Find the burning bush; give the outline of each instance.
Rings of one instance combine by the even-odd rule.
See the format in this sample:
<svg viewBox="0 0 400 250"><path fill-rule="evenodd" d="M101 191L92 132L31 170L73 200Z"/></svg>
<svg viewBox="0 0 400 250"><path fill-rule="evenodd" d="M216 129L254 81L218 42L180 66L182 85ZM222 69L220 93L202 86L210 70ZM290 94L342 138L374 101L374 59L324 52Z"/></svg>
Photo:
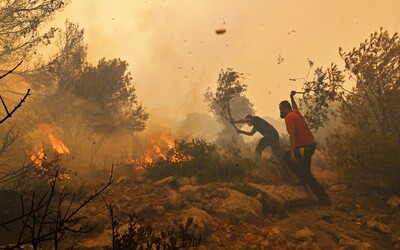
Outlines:
<svg viewBox="0 0 400 250"><path fill-rule="evenodd" d="M241 179L245 177L246 169L247 168L252 165L250 160L242 156L241 150L232 146L227 146L223 148L219 148L214 144L208 142L202 139L194 139L189 142L183 141L177 142L175 147L170 148L165 157L161 157L154 161L146 165L148 177L153 180L158 180L169 176L186 177L194 176L202 183L219 180L226 180Z"/></svg>

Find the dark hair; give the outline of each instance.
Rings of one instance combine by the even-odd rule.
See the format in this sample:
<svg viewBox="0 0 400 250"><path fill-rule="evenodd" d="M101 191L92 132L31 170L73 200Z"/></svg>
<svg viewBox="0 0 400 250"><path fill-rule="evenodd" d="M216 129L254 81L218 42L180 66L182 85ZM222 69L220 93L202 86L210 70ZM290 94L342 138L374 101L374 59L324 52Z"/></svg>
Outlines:
<svg viewBox="0 0 400 250"><path fill-rule="evenodd" d="M249 114L248 116L247 114L245 118L248 119L252 119L253 117L253 116Z"/></svg>
<svg viewBox="0 0 400 250"><path fill-rule="evenodd" d="M280 103L279 105L283 108L289 109L292 110L291 103L290 105L289 101L285 100L281 102Z"/></svg>

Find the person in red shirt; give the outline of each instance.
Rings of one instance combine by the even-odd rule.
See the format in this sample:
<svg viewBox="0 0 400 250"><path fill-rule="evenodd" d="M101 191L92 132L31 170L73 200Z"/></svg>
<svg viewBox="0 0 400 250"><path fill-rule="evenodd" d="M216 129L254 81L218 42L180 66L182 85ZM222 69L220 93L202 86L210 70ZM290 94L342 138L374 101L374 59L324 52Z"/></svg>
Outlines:
<svg viewBox="0 0 400 250"><path fill-rule="evenodd" d="M280 117L285 120L286 126L290 139L290 150L284 156L284 160L289 167L299 179L302 184L307 184L312 190L323 205L331 203L329 196L327 195L322 187L311 173L311 164L312 156L316 148L316 143L314 137L307 124L304 118L299 111L294 98L296 91L291 91L290 97L291 101L291 105L288 101L282 101L279 105L280 113Z"/></svg>

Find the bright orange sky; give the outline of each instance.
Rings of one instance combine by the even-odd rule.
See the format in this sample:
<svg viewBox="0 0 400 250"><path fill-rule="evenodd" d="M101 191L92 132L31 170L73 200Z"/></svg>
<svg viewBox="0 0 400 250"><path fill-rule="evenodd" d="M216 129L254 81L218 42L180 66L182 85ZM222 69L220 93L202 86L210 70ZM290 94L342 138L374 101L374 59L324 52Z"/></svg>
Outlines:
<svg viewBox="0 0 400 250"><path fill-rule="evenodd" d="M207 112L203 96L208 86L215 88L220 70L231 67L245 75L248 88L246 96L254 103L258 116L279 117L278 104L282 99L287 99L291 89L300 90L300 82L290 82L288 78L305 77L308 70L307 57L315 62L316 66L329 66L332 61L343 66L338 53L339 45L347 51L358 45L381 27L388 29L391 34L399 31L400 19L399 15L400 1L396 0L378 1L354 0L350 1L338 0L284 0L280 1L252 0L173 0L169 1L141 0L73 0L62 13L58 13L53 25L62 27L66 18L73 22L78 22L85 31L85 39L88 44L88 58L93 64L103 57L110 59L118 57L129 62L139 99L151 114L160 114L171 117L183 118L189 112ZM228 31L223 35L216 35L215 30L219 28L224 28ZM279 55L285 60L281 63L277 64Z"/></svg>

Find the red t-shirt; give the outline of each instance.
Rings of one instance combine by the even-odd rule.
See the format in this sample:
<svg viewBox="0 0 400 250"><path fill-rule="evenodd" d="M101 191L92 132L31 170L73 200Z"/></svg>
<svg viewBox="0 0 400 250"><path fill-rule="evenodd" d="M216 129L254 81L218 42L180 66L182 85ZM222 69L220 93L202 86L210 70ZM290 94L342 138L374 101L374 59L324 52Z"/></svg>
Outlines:
<svg viewBox="0 0 400 250"><path fill-rule="evenodd" d="M295 127L295 132L296 138L295 147L307 145L312 143L315 142L314 137L312 133L308 127L304 118L299 111L296 110L289 113L285 116L285 121L288 132L290 127Z"/></svg>

